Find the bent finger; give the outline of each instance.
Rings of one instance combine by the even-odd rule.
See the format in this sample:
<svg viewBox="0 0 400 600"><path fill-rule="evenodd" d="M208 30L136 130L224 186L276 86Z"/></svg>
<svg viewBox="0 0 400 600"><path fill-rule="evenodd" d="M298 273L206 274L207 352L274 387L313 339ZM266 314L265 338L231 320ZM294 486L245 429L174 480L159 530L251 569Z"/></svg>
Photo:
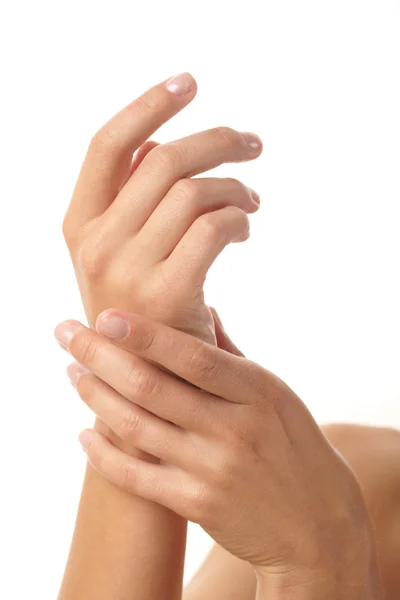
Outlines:
<svg viewBox="0 0 400 600"><path fill-rule="evenodd" d="M255 134L243 133L228 127L219 127L208 130L202 131L175 141L162 144L148 153L140 166L126 184L108 211L108 216L110 220L110 227L124 229L125 233L135 234L139 232L157 206L175 183L184 178L189 178L214 168L225 163L250 161L258 157L262 150L262 142Z"/></svg>
<svg viewBox="0 0 400 600"><path fill-rule="evenodd" d="M176 285L181 281L185 287L191 287L203 284L208 270L222 251L229 243L245 241L249 236L249 220L245 212L236 206L228 206L221 209L200 216L191 226L187 232L182 238L164 264L164 268L168 280L177 281Z"/></svg>
<svg viewBox="0 0 400 600"><path fill-rule="evenodd" d="M196 219L202 215L229 206L235 206L248 213L254 213L259 209L260 203L258 194L238 180L231 178L189 178L177 181L149 218L135 239L135 243L140 253L153 263L160 262L168 257Z"/></svg>
<svg viewBox="0 0 400 600"><path fill-rule="evenodd" d="M159 417L191 431L211 432L217 431L228 417L222 400L191 386L126 350L119 347L77 321L66 321L57 326L55 334L59 342L76 360L129 401L140 406Z"/></svg>
<svg viewBox="0 0 400 600"><path fill-rule="evenodd" d="M196 438L187 434L184 430L169 422L157 417L152 413L128 400L76 361L68 366L67 371L69 377L80 397L91 410L121 439L132 446L175 466L190 471L196 468L197 459L201 454L196 447Z"/></svg>
<svg viewBox="0 0 400 600"><path fill-rule="evenodd" d="M121 110L99 129L92 139L90 143L74 189L66 217L76 226L84 225L88 221L101 215L114 200L117 195L122 183L130 169L133 153L164 123L184 108L196 95L197 87L194 79L188 72L172 79L168 79L154 86Z"/></svg>
<svg viewBox="0 0 400 600"><path fill-rule="evenodd" d="M79 439L87 455L88 461L93 468L114 484L128 492L164 506L176 512L180 509L180 500L188 477L180 470L166 465L156 464L130 456L114 446L108 439L98 432L89 429L81 432Z"/></svg>

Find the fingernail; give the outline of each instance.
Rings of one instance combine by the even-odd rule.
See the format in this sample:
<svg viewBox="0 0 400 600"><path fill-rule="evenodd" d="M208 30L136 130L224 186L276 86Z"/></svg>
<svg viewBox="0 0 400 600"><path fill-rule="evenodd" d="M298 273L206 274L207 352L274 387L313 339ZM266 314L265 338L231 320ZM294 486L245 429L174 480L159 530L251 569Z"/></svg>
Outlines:
<svg viewBox="0 0 400 600"><path fill-rule="evenodd" d="M254 150L258 149L262 146L262 142L260 138L260 137L253 133L247 132L242 132L242 135L249 147Z"/></svg>
<svg viewBox="0 0 400 600"><path fill-rule="evenodd" d="M195 85L195 81L191 74L186 72L173 77L166 82L166 86L169 91L178 96L183 95L189 92Z"/></svg>
<svg viewBox="0 0 400 600"><path fill-rule="evenodd" d="M249 189L251 196L254 202L256 202L259 206L260 204L260 197L258 193L253 189L249 187L248 189Z"/></svg>
<svg viewBox="0 0 400 600"><path fill-rule="evenodd" d="M129 335L130 331L129 323L120 317L111 315L112 316L107 316L99 321L96 325L97 332L113 340L121 340L125 338Z"/></svg>
<svg viewBox="0 0 400 600"><path fill-rule="evenodd" d="M88 430L83 430L79 435L79 440L84 450L87 450L88 447L93 438L93 434L92 431Z"/></svg>
<svg viewBox="0 0 400 600"><path fill-rule="evenodd" d="M91 372L89 370L79 363L75 362L70 364L67 368L67 373L72 385L76 386L79 380L82 376L83 375L88 374Z"/></svg>
<svg viewBox="0 0 400 600"><path fill-rule="evenodd" d="M60 345L67 349L74 334L79 326L79 322L69 321L65 321L58 325L54 331L54 334Z"/></svg>

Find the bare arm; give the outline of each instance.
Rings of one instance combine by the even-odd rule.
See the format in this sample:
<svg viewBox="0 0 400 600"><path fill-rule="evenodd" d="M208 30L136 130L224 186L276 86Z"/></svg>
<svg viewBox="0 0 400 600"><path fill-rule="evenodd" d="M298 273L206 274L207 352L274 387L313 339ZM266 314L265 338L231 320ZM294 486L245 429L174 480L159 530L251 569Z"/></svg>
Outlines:
<svg viewBox="0 0 400 600"><path fill-rule="evenodd" d="M181 598L186 531L186 522L168 509L126 493L101 476L88 464L72 543L63 581L59 595L59 600L83 599L88 600L125 600L163 598L167 600L177 600ZM98 419L96 429L103 432L119 446L118 441Z"/></svg>

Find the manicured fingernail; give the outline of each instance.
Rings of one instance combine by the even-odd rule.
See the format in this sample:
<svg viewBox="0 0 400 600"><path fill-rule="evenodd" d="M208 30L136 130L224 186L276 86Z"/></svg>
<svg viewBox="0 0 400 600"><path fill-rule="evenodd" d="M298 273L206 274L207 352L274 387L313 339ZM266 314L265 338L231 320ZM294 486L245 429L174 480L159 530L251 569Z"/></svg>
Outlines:
<svg viewBox="0 0 400 600"><path fill-rule="evenodd" d="M70 364L67 368L67 373L72 385L76 386L79 380L82 376L83 375L88 374L91 372L89 370L79 363L75 362Z"/></svg>
<svg viewBox="0 0 400 600"><path fill-rule="evenodd" d="M79 322L69 321L65 321L58 325L55 330L54 334L60 345L67 349L74 334L79 326Z"/></svg>
<svg viewBox="0 0 400 600"><path fill-rule="evenodd" d="M186 72L173 77L165 83L168 90L174 94L179 96L187 93L195 86L195 81L191 74Z"/></svg>
<svg viewBox="0 0 400 600"><path fill-rule="evenodd" d="M87 450L88 447L93 438L93 434L92 431L88 430L83 430L79 435L79 440L84 450Z"/></svg>
<svg viewBox="0 0 400 600"><path fill-rule="evenodd" d="M256 202L259 206L260 204L260 197L258 193L253 189L249 187L249 190L252 198L254 202Z"/></svg>
<svg viewBox="0 0 400 600"><path fill-rule="evenodd" d="M112 315L104 317L104 319L100 319L96 325L97 332L113 340L121 340L125 338L129 335L130 331L129 323L120 317Z"/></svg>
<svg viewBox="0 0 400 600"><path fill-rule="evenodd" d="M258 149L262 146L262 142L260 138L256 134L248 132L242 132L242 135L249 147L254 150Z"/></svg>

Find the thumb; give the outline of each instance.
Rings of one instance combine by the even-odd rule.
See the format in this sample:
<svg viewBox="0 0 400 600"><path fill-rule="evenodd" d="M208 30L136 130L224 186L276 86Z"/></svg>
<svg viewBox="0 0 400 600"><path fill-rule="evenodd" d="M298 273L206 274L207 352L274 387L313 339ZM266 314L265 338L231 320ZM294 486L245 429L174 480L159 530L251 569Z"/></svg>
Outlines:
<svg viewBox="0 0 400 600"><path fill-rule="evenodd" d="M214 308L210 307L214 322L215 332L218 347L232 354L239 356L244 356L243 354L236 346L232 341L226 332L223 326L220 318L217 312Z"/></svg>

